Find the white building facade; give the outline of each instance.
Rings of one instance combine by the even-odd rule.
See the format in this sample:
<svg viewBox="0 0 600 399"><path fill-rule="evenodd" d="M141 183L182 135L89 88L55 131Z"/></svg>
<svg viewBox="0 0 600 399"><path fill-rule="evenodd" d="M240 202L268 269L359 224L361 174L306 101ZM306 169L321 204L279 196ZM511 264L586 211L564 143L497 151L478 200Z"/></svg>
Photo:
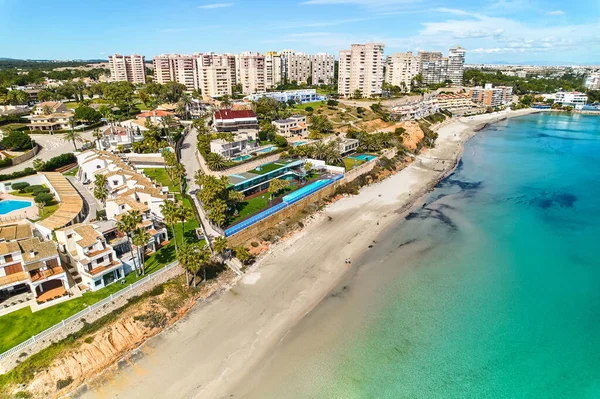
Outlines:
<svg viewBox="0 0 600 399"><path fill-rule="evenodd" d="M354 96L359 93L363 97L369 98L375 96L381 95L382 89L381 89L384 78L384 61L383 56L384 44L378 43L369 43L365 44L353 44L350 50L341 50L339 56L338 83L338 94L342 97L348 98Z"/></svg>

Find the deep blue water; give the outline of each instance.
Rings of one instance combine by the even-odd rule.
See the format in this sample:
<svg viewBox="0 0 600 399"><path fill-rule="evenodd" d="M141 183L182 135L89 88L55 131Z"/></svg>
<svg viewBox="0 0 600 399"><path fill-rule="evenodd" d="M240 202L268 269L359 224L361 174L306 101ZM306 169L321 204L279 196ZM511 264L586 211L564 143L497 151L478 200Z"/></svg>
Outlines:
<svg viewBox="0 0 600 399"><path fill-rule="evenodd" d="M6 214L15 210L26 208L32 205L31 202L27 201L13 200L8 199L4 200L0 200L0 215L2 215Z"/></svg>
<svg viewBox="0 0 600 399"><path fill-rule="evenodd" d="M482 131L467 144L460 166L432 192L425 206L390 231L363 260L356 275L305 319L278 354L273 358L256 397L328 398L600 398L600 116L535 114L498 123Z"/></svg>

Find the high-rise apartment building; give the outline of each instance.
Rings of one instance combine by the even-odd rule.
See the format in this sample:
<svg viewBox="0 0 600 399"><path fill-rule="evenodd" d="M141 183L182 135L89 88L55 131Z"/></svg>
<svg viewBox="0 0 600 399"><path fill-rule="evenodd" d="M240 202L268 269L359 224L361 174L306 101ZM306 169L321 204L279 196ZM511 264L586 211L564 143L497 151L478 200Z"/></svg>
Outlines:
<svg viewBox="0 0 600 399"><path fill-rule="evenodd" d="M329 84L333 81L334 77L335 60L334 56L326 53L319 53L310 56L311 62L311 73L310 73L313 85Z"/></svg>
<svg viewBox="0 0 600 399"><path fill-rule="evenodd" d="M212 53L205 53L203 54L196 54L197 69L199 76L199 84L203 97L220 97L232 94L232 76L235 76L235 69L232 74L231 66L232 62L235 67L235 57L232 55L224 55Z"/></svg>
<svg viewBox="0 0 600 399"><path fill-rule="evenodd" d="M242 84L242 94L249 94L266 91L266 69L265 56L259 54L259 53L245 52L236 56L236 61L238 84Z"/></svg>
<svg viewBox="0 0 600 399"><path fill-rule="evenodd" d="M466 50L459 46L449 49L448 64L448 70L446 78L447 80L451 80L453 84L459 85L462 84L466 51Z"/></svg>
<svg viewBox="0 0 600 399"><path fill-rule="evenodd" d="M307 83L309 79L311 72L311 60L310 56L304 53L298 52L293 52L287 56L287 66L286 75L288 82L297 82L298 84Z"/></svg>
<svg viewBox="0 0 600 399"><path fill-rule="evenodd" d="M276 52L268 52L265 56L266 80L266 87L271 88L275 87L282 82L282 57Z"/></svg>
<svg viewBox="0 0 600 399"><path fill-rule="evenodd" d="M405 91L409 91L411 87L411 81L419 72L419 61L417 56L413 56L412 52L407 52L403 53L396 53L386 58L386 62L385 81L391 85L400 87Z"/></svg>
<svg viewBox="0 0 600 399"><path fill-rule="evenodd" d="M448 80L455 84L461 84L464 70L464 65L466 50L460 47L450 48L449 57L443 57L440 52L418 52L419 73L422 75L424 84L435 84L442 83Z"/></svg>
<svg viewBox="0 0 600 399"><path fill-rule="evenodd" d="M364 97L369 97L381 94L381 89L384 77L384 61L383 56L384 44L378 43L368 43L366 44L353 44L350 50L341 50L339 54L338 85L338 94L343 97L351 97L359 93Z"/></svg>
<svg viewBox="0 0 600 399"><path fill-rule="evenodd" d="M115 54L108 57L109 67L111 76L110 80L114 82L119 81L127 81L136 84L144 84L146 81L145 60L144 56L135 54L128 56L117 54Z"/></svg>
<svg viewBox="0 0 600 399"><path fill-rule="evenodd" d="M162 54L153 58L155 82L162 84L172 81L185 85L188 90L199 89L199 75L197 70L196 55L166 54Z"/></svg>

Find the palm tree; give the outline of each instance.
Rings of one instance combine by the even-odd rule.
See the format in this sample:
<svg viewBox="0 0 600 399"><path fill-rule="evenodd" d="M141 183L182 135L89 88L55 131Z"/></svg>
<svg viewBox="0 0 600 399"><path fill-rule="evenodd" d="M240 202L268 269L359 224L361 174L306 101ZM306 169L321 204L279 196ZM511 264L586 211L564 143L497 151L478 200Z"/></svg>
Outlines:
<svg viewBox="0 0 600 399"><path fill-rule="evenodd" d="M213 243L213 246L215 253L220 254L224 254L228 247L228 239L222 236L217 236L219 237L216 237Z"/></svg>
<svg viewBox="0 0 600 399"><path fill-rule="evenodd" d="M35 158L37 159L34 159L33 164L34 169L39 172L42 171L46 163L39 158Z"/></svg>
<svg viewBox="0 0 600 399"><path fill-rule="evenodd" d="M195 215L193 211L189 207L181 206L177 209L177 214L181 222L182 228L182 246L185 241L185 222L189 220L195 219Z"/></svg>
<svg viewBox="0 0 600 399"><path fill-rule="evenodd" d="M106 176L102 174L95 174L94 189L93 193L95 198L100 201L105 205L106 201L108 197L108 180Z"/></svg>
<svg viewBox="0 0 600 399"><path fill-rule="evenodd" d="M175 231L175 225L179 222L179 217L178 212L181 204L177 204L171 201L166 201L160 205L160 209L163 216L163 220L167 225L171 226L172 232L173 237L175 245L176 253L178 252L178 246Z"/></svg>
<svg viewBox="0 0 600 399"><path fill-rule="evenodd" d="M136 270L136 273L139 277L139 272L137 264L136 259L133 255L133 250L132 239L131 235L137 228L138 224L142 222L142 217L139 211L133 210L129 212L122 215L121 220L117 221L117 229L127 235L130 246L130 252L134 262L134 266Z"/></svg>
<svg viewBox="0 0 600 399"><path fill-rule="evenodd" d="M140 260L140 267L142 276L145 272L144 267L145 248L146 244L150 241L151 237L148 232L138 227L133 233L132 239L132 243L137 247L138 256Z"/></svg>
<svg viewBox="0 0 600 399"><path fill-rule="evenodd" d="M42 107L42 114L47 115L49 115L53 113L52 107L51 107L47 104Z"/></svg>
<svg viewBox="0 0 600 399"><path fill-rule="evenodd" d="M224 169L227 165L227 163L222 155L215 153L209 153L206 158L206 162L210 169L213 170L220 170Z"/></svg>
<svg viewBox="0 0 600 399"><path fill-rule="evenodd" d="M162 126L165 131L167 139L170 145L173 145L173 142L170 128L176 124L176 123L175 119L170 115L168 115L163 117L162 116L161 123Z"/></svg>
<svg viewBox="0 0 600 399"><path fill-rule="evenodd" d="M76 142L83 142L83 140L81 136L81 133L72 129L71 130L65 133L64 132L63 139L65 141L71 141L73 144L76 152L78 150L76 144Z"/></svg>
<svg viewBox="0 0 600 399"><path fill-rule="evenodd" d="M317 159L322 160L325 158L327 151L327 147L324 143L320 142L317 142L313 147L313 151L312 155Z"/></svg>
<svg viewBox="0 0 600 399"><path fill-rule="evenodd" d="M187 94L183 94L180 99L178 103L178 108L183 111L183 115L188 119L189 119L189 110L188 112L189 107L192 103L192 98Z"/></svg>
<svg viewBox="0 0 600 399"><path fill-rule="evenodd" d="M188 272L192 273L193 277L193 285L196 286L196 276L201 269L204 269L204 281L206 281L206 270L205 266L209 256L210 256L206 247L202 247L197 243L192 244L186 244L181 247L177 255L178 260L186 272L186 279L188 286L190 285Z"/></svg>
<svg viewBox="0 0 600 399"><path fill-rule="evenodd" d="M100 143L100 139L103 138L103 134L100 132L99 128L95 128L93 131L93 137L96 139L97 147L100 151L101 148Z"/></svg>
<svg viewBox="0 0 600 399"><path fill-rule="evenodd" d="M190 287L189 274L190 266L193 262L193 259L195 255L194 247L191 245L184 244L177 253L177 259L184 270L186 275L186 284Z"/></svg>

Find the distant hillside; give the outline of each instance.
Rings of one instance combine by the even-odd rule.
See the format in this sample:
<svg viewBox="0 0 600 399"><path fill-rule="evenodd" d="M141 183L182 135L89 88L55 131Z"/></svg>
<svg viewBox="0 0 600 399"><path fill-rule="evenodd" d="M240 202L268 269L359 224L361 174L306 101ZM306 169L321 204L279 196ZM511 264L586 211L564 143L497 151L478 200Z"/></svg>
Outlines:
<svg viewBox="0 0 600 399"><path fill-rule="evenodd" d="M34 60L22 59L0 58L0 70L5 69L41 70L46 70L58 68L83 66L92 63L104 62L108 61L103 59L85 60Z"/></svg>

